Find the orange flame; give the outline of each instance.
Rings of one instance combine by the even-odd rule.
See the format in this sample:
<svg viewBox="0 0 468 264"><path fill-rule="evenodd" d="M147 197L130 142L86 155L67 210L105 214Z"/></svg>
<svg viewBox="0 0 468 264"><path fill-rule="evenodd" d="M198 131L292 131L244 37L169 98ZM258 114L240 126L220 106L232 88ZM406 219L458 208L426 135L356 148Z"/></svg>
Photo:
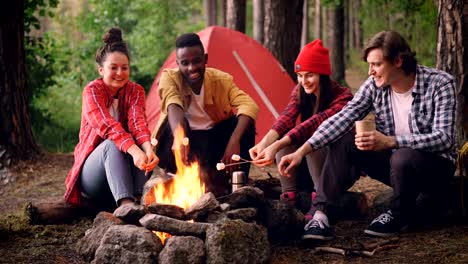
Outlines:
<svg viewBox="0 0 468 264"><path fill-rule="evenodd" d="M205 187L200 178L200 171L198 161L187 165L183 162L179 147L183 142L185 136L183 128L179 126L175 131L174 140L174 146L178 146L173 150L174 152L175 160L177 169L176 176L174 177L169 185L161 183L154 186L152 192L150 191L144 201L153 201L158 203L176 205L182 208L187 209L199 199L205 192ZM163 242L169 236L171 235L160 232L155 232ZM151 192L153 197L147 197L151 195Z"/></svg>

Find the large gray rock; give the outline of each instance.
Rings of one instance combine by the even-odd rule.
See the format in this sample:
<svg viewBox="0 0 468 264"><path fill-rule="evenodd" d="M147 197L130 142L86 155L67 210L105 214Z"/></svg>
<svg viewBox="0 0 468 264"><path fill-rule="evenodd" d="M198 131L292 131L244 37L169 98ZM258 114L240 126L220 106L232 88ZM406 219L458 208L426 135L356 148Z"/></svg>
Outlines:
<svg viewBox="0 0 468 264"><path fill-rule="evenodd" d="M232 220L224 219L213 225L208 229L205 244L208 264L228 264L261 263L268 263L270 252L270 250L267 233L266 229L262 226L251 223L246 223L240 220Z"/></svg>
<svg viewBox="0 0 468 264"><path fill-rule="evenodd" d="M255 208L238 208L240 209L235 209L227 212L226 214L227 218L232 219L239 219L244 221L245 222L255 222L257 217L257 209Z"/></svg>
<svg viewBox="0 0 468 264"><path fill-rule="evenodd" d="M205 263L205 249L204 244L202 240L198 238L190 236L174 236L167 239L163 251L159 254L159 258L158 262L161 264L165 264L167 263L174 264L200 264Z"/></svg>
<svg viewBox="0 0 468 264"><path fill-rule="evenodd" d="M116 225L123 225L124 223L122 220L116 217L112 214L107 212L100 212L95 218L93 223L93 227L85 232L85 236L78 241L76 249L79 254L88 262L94 259L95 253L100 244L101 240L109 228Z"/></svg>
<svg viewBox="0 0 468 264"><path fill-rule="evenodd" d="M297 209L293 206L283 201L275 200L268 200L265 207L261 210L259 210L259 218L261 223L267 228L270 239L275 240L282 240L297 239L301 236L303 232L304 222L304 215Z"/></svg>
<svg viewBox="0 0 468 264"><path fill-rule="evenodd" d="M163 248L161 241L149 230L145 228L132 225L122 225L120 226L113 226L109 228L102 239L99 247L96 251L95 257L92 263L95 264L131 263L148 264L152 264L157 263L159 254Z"/></svg>
<svg viewBox="0 0 468 264"><path fill-rule="evenodd" d="M245 186L240 188L234 192L224 197L217 199L222 203L227 203L231 205L231 210L234 209L240 208L253 207L258 208L264 206L265 200L263 191L258 188L253 187L249 186Z"/></svg>
<svg viewBox="0 0 468 264"><path fill-rule="evenodd" d="M219 203L213 193L209 192L210 193L206 193L199 198L192 206L185 211L186 217L188 219L193 219L198 220L205 217L209 212L213 211L219 207Z"/></svg>

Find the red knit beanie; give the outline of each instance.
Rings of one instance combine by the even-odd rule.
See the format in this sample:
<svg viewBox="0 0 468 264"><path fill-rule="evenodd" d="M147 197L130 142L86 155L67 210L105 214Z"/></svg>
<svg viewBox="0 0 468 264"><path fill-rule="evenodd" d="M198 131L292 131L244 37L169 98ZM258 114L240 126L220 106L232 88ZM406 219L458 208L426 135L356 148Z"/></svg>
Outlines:
<svg viewBox="0 0 468 264"><path fill-rule="evenodd" d="M326 75L331 75L331 67L328 48L323 47L321 39L316 39L303 47L297 58L295 62L294 68L295 72L306 71Z"/></svg>

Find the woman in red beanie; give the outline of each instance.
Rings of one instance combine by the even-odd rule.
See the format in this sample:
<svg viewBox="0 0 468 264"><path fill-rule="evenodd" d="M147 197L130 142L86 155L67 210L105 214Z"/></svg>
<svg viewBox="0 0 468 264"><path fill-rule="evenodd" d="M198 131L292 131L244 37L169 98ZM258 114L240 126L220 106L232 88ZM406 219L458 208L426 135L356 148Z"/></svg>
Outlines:
<svg viewBox="0 0 468 264"><path fill-rule="evenodd" d="M310 138L320 124L325 120L341 110L353 97L349 89L341 86L335 81L330 79L331 67L328 48L323 47L321 39L317 39L304 46L297 58L294 65L298 83L292 91L288 105L275 122L270 130L259 143L249 150L250 155L254 163L259 166L264 166L272 164L274 159L279 162L283 156L293 152ZM297 169L289 176L280 176L282 190L281 199L295 205L296 199L297 185ZM323 163L327 153L326 148L324 150L312 153L306 156L307 165L315 187L317 186ZM310 210L305 216L308 221L313 217ZM300 123L296 125L296 120L300 116ZM316 192L312 192L312 200Z"/></svg>

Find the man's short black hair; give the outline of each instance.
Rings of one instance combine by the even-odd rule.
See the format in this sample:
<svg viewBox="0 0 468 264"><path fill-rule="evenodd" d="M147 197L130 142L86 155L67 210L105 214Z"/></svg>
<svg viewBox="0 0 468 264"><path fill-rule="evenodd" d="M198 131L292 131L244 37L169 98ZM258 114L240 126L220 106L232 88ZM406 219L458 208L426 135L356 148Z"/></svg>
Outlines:
<svg viewBox="0 0 468 264"><path fill-rule="evenodd" d="M202 50L203 54L204 52L204 48L202 43L198 35L194 33L185 33L187 34L180 35L176 40L176 49L181 48L187 47L200 46Z"/></svg>

